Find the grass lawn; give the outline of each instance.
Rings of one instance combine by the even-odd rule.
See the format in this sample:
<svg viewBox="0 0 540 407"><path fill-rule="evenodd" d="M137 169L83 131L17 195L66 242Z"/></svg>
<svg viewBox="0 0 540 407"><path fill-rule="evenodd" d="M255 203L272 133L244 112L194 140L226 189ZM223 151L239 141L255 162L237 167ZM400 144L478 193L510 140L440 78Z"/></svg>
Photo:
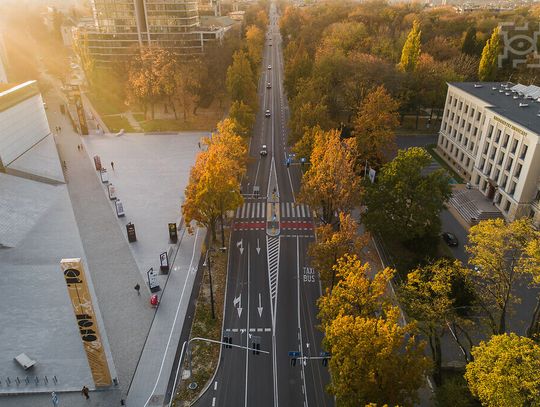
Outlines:
<svg viewBox="0 0 540 407"><path fill-rule="evenodd" d="M221 341L221 334L224 296L225 290L228 257L228 253L220 252L217 248L221 246L218 241L213 244L216 250L210 253L216 318L212 320L208 274L206 269L201 283L190 337L202 337ZM192 343L192 376L180 383L172 403L173 407L187 406L195 399L204 388L206 384L212 377L217 366L220 345L196 341ZM190 382L196 382L198 386L195 390L191 390L187 387ZM184 360L184 369L188 369L187 356ZM226 231L226 242L230 231Z"/></svg>
<svg viewBox="0 0 540 407"><path fill-rule="evenodd" d="M91 102L93 106L101 116L108 115L124 113L127 109L127 107L124 103L124 101L115 94L109 93L102 93L98 95L94 92L89 92L87 95Z"/></svg>
<svg viewBox="0 0 540 407"><path fill-rule="evenodd" d="M196 116L189 116L187 121L181 120L167 119L141 120L143 115L137 115L136 118L145 132L181 131L210 131L215 128L217 123L222 117L223 112L208 112L208 114L200 114Z"/></svg>
<svg viewBox="0 0 540 407"><path fill-rule="evenodd" d="M127 133L135 131L131 126L126 118L119 116L102 116L101 118L105 123L111 132L119 132L122 128Z"/></svg>
<svg viewBox="0 0 540 407"><path fill-rule="evenodd" d="M459 183L464 183L464 182L463 178L450 167L439 155L436 150L436 144L430 144L425 147L426 149L430 154L443 168L447 170L451 177Z"/></svg>

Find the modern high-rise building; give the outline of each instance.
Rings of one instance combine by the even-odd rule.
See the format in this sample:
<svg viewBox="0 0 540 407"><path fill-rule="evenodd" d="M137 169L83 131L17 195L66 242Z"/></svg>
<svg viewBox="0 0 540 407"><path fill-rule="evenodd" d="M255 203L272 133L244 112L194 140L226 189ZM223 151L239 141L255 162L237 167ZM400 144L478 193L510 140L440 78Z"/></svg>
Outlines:
<svg viewBox="0 0 540 407"><path fill-rule="evenodd" d="M126 59L136 54L139 48L148 45L158 45L181 55L199 54L203 52L206 44L212 41L221 40L224 32L222 27L202 27L199 19L198 6L198 0L91 0L94 20L94 26L79 30L79 35L83 35L90 54L98 63L103 64Z"/></svg>
<svg viewBox="0 0 540 407"><path fill-rule="evenodd" d="M471 188L480 192L492 207L498 208L504 217L511 221L522 216L530 216L539 228L540 225L540 86L506 83L466 83L449 83L447 97L437 145L441 157L468 181ZM465 206L464 200L460 205Z"/></svg>

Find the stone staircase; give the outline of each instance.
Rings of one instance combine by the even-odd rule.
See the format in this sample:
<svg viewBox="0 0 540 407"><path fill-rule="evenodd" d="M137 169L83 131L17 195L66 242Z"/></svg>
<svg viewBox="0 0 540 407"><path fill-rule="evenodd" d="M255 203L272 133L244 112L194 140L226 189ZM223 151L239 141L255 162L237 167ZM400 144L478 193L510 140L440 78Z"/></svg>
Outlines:
<svg viewBox="0 0 540 407"><path fill-rule="evenodd" d="M463 190L455 190L450 198L449 202L466 221L471 224L475 224L482 220L498 218L503 218L502 214L494 205L488 210L479 208L477 204L473 198L470 190L465 189Z"/></svg>

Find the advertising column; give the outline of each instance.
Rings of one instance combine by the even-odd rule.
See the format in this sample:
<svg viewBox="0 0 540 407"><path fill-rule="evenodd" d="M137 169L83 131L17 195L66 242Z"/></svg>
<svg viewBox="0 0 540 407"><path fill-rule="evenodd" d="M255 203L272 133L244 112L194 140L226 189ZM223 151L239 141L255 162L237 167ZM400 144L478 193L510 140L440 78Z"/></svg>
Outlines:
<svg viewBox="0 0 540 407"><path fill-rule="evenodd" d="M79 330L95 385L99 387L107 386L111 385L111 377L102 341L100 335L85 274L82 263L80 258L61 259L61 268L66 282Z"/></svg>

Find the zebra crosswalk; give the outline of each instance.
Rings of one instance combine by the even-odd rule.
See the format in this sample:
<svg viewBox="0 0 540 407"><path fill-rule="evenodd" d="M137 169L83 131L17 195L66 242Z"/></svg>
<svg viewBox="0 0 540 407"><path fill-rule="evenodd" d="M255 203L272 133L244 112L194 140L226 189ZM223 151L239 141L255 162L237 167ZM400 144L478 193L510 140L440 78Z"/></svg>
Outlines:
<svg viewBox="0 0 540 407"><path fill-rule="evenodd" d="M256 201L258 202L245 202L241 207L236 210L236 219L266 219L267 202ZM302 204L297 204L293 202L280 202L280 218L308 219L312 217L312 214L309 206Z"/></svg>

